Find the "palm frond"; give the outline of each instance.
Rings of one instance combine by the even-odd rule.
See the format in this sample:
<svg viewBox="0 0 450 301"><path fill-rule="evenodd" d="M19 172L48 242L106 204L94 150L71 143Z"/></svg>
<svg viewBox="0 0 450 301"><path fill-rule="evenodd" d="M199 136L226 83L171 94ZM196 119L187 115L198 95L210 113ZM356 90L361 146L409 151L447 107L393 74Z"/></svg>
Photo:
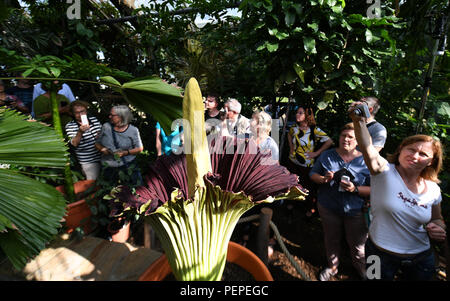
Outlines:
<svg viewBox="0 0 450 301"><path fill-rule="evenodd" d="M180 90L157 77L153 77L145 79L134 80L118 86L118 81L111 77L99 78L107 84L120 91L128 102L147 114L151 114L161 125L165 132L171 132L171 128L172 122L183 117L182 110L182 102L183 98L181 95Z"/></svg>
<svg viewBox="0 0 450 301"><path fill-rule="evenodd" d="M38 122L26 121L24 116L12 110L6 109L0 111L0 139L0 163L28 166L50 167L63 168L68 161L68 157L67 148L64 141L55 134L53 129Z"/></svg>
<svg viewBox="0 0 450 301"><path fill-rule="evenodd" d="M30 257L37 255L49 240L56 234L60 224L60 220L64 216L66 205L65 199L54 187L39 182L12 170L0 169L0 246L12 263L18 269L22 268ZM27 121L24 116L14 111L0 108L0 162L28 166L52 167L63 168L67 162L67 154L64 141L60 139L53 129L40 123Z"/></svg>
<svg viewBox="0 0 450 301"><path fill-rule="evenodd" d="M27 259L37 254L45 247L45 243L49 241L57 232L57 230L60 226L60 220L64 216L66 205L65 199L55 188L9 170L4 170L0 169L0 246L13 264L18 269L22 268L26 263Z"/></svg>

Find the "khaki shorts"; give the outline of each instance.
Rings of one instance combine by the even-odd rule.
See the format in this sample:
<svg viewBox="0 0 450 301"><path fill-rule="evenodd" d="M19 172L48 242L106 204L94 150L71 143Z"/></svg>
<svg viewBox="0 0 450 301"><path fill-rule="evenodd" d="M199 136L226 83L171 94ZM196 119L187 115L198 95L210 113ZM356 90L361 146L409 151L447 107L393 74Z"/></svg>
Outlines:
<svg viewBox="0 0 450 301"><path fill-rule="evenodd" d="M97 163L86 163L80 164L81 166L82 172L86 178L86 180L96 180L100 173L100 170L101 166L99 162L95 162Z"/></svg>

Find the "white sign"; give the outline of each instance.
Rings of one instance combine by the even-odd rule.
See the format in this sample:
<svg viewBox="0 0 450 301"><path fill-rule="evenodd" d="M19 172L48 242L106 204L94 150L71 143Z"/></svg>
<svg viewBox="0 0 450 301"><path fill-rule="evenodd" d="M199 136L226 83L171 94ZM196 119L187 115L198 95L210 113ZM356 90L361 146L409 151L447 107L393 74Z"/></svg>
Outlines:
<svg viewBox="0 0 450 301"><path fill-rule="evenodd" d="M380 1L382 0L366 0L367 5L368 4L373 4L371 5L370 5L366 12L366 16L371 19L376 18L380 18L381 16L381 5Z"/></svg>
<svg viewBox="0 0 450 301"><path fill-rule="evenodd" d="M67 18L71 20L76 19L81 19L81 4L80 0L66 0L67 2L65 3L69 4L73 4L69 6L66 12Z"/></svg>
<svg viewBox="0 0 450 301"><path fill-rule="evenodd" d="M381 279L381 261L378 255L371 255L367 257L367 264L371 264L367 269L366 271L366 275L369 280L377 279L377 280Z"/></svg>

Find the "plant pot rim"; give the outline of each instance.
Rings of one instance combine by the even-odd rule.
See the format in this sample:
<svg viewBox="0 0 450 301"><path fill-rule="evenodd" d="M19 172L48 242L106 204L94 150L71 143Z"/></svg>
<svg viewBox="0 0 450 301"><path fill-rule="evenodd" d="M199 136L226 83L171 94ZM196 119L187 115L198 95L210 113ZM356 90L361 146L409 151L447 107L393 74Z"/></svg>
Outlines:
<svg viewBox="0 0 450 301"><path fill-rule="evenodd" d="M264 263L252 251L245 247L234 242L230 241L228 245L227 257L227 261L238 265L250 273L255 279L255 281L274 281L274 280L270 272ZM157 260L152 263L146 271L139 277L138 281L161 281L172 272L172 271L167 258L165 254L162 254Z"/></svg>
<svg viewBox="0 0 450 301"><path fill-rule="evenodd" d="M79 200L66 204L66 212L64 218L66 222L67 229L66 232L70 234L74 231L77 227L82 226L86 234L91 233L94 226L92 226L90 218L92 214L89 205L86 201L87 195L85 197ZM95 185L95 180L81 180L74 183L74 187L75 193L81 193ZM55 187L61 194L65 194L65 185L60 185ZM84 220L87 220L87 224L81 223Z"/></svg>
<svg viewBox="0 0 450 301"><path fill-rule="evenodd" d="M81 180L74 183L74 191L75 195L82 193L91 187L95 185L96 180ZM65 198L65 185L63 184L64 185L59 185L55 187ZM86 194L82 199L66 204L69 206L72 204L78 204L84 202L87 196Z"/></svg>
<svg viewBox="0 0 450 301"><path fill-rule="evenodd" d="M85 199L83 199L67 204L68 209L79 206L86 202Z"/></svg>

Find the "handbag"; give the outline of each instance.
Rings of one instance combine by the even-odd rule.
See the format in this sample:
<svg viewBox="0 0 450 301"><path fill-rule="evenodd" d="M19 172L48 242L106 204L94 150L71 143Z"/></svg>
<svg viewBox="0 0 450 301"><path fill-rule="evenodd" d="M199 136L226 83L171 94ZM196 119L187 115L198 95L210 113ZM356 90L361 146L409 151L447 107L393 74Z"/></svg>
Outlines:
<svg viewBox="0 0 450 301"><path fill-rule="evenodd" d="M135 163L134 165L134 160L130 162L126 161L123 156L120 158L124 165L118 167L119 169L123 169L127 170L132 167L132 172L131 177L132 183L129 184L140 185L144 182L143 181L142 176L138 168ZM111 131L114 145L116 149L119 149L115 132L113 129L113 125L111 125Z"/></svg>
<svg viewBox="0 0 450 301"><path fill-rule="evenodd" d="M111 131L114 145L116 149L119 149L115 132L113 129L113 125L111 125ZM126 161L123 157L124 156L120 157L121 160L126 167L128 167L128 163Z"/></svg>

